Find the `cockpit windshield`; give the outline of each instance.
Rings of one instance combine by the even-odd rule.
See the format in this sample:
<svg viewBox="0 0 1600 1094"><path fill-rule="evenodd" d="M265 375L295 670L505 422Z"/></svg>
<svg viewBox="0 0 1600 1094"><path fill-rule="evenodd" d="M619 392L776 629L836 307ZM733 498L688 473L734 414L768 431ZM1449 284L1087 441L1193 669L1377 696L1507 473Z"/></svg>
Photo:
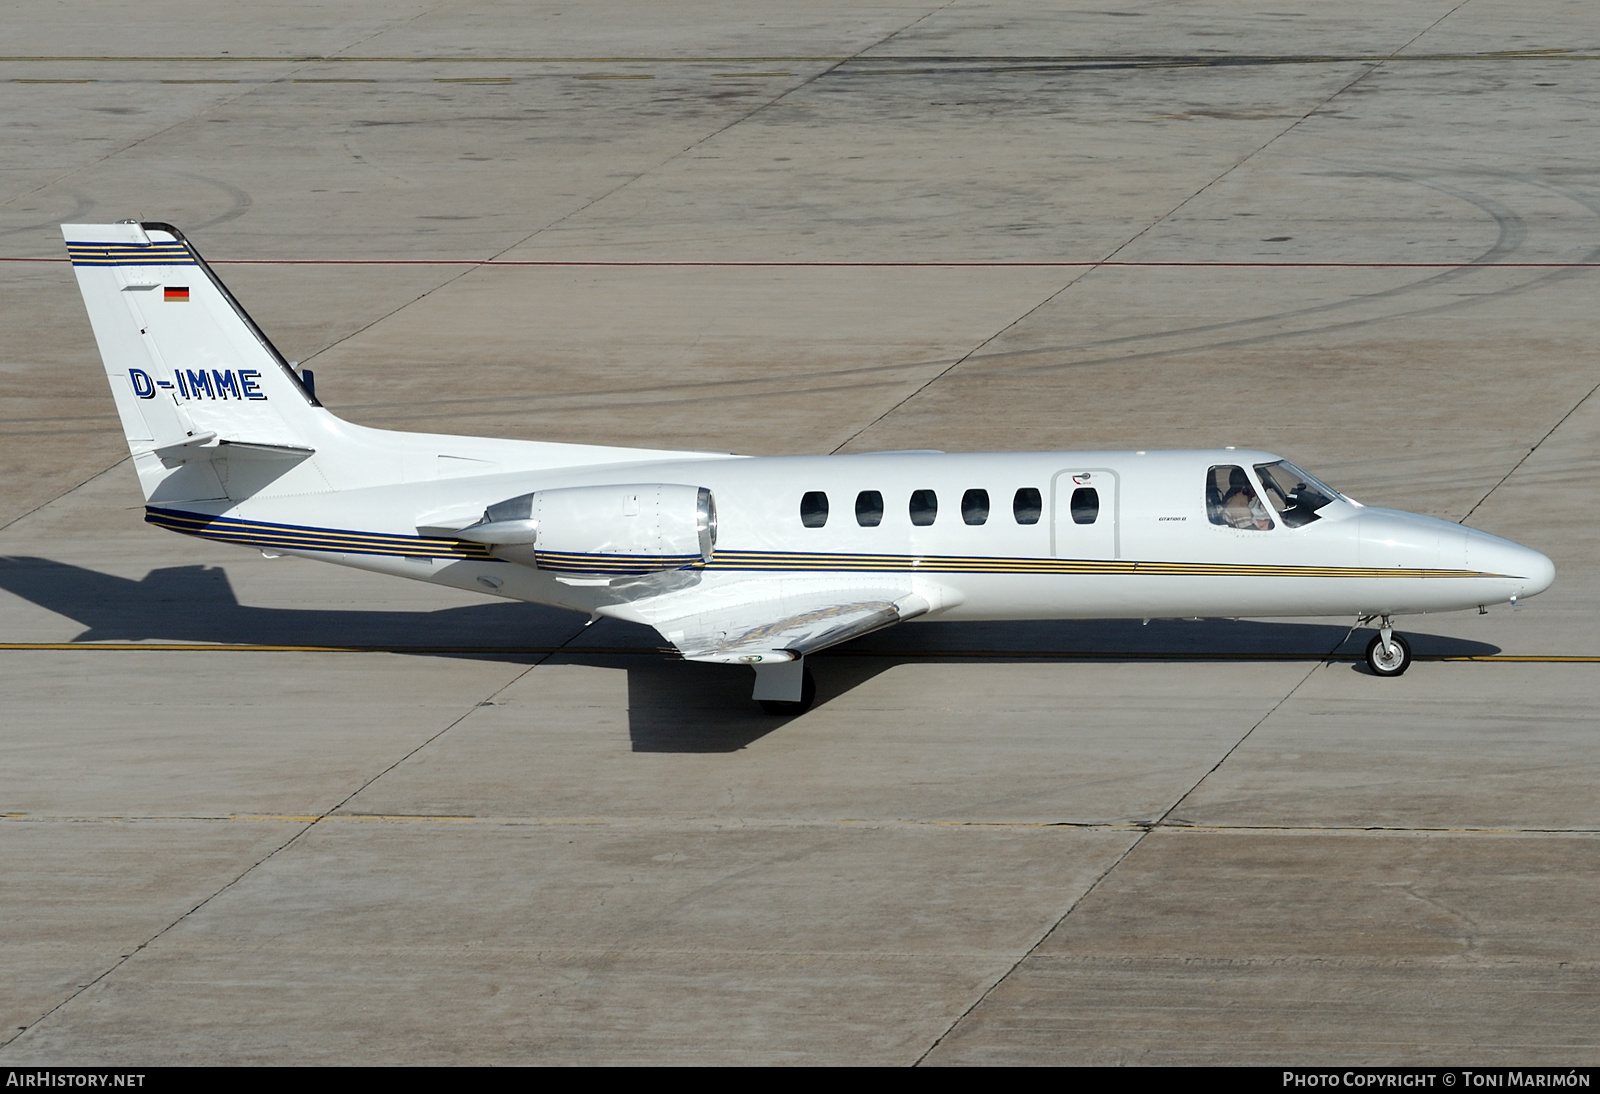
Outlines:
<svg viewBox="0 0 1600 1094"><path fill-rule="evenodd" d="M1286 526L1292 528L1301 527L1318 519L1318 511L1340 495L1334 490L1287 461L1278 461L1274 463L1254 465L1266 496Z"/></svg>

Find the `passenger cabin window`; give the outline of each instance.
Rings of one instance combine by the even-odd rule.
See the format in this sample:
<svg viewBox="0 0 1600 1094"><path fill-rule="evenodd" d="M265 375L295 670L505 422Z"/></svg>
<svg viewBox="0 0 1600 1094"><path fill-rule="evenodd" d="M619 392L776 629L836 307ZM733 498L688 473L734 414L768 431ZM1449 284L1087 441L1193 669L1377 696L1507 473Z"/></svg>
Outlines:
<svg viewBox="0 0 1600 1094"><path fill-rule="evenodd" d="M1274 524L1251 484L1247 474L1241 466L1212 466L1207 474L1206 487L1208 517L1211 523L1221 526L1251 530L1271 530Z"/></svg>
<svg viewBox="0 0 1600 1094"><path fill-rule="evenodd" d="M800 514L803 526L810 528L819 528L825 526L829 512L829 505L826 493L819 491L811 491L804 494L800 503Z"/></svg>
<svg viewBox="0 0 1600 1094"><path fill-rule="evenodd" d="M1100 505L1097 490L1092 487L1081 487L1074 490L1070 500L1070 511L1074 523L1082 525L1094 524L1098 517Z"/></svg>
<svg viewBox="0 0 1600 1094"><path fill-rule="evenodd" d="M881 524L884 512L884 502L881 492L873 490L859 492L855 504L855 514L858 524L863 527L875 527Z"/></svg>
<svg viewBox="0 0 1600 1094"><path fill-rule="evenodd" d="M930 489L912 491L909 504L909 513L912 524L918 526L931 526L935 522L938 506L936 492Z"/></svg>
<svg viewBox="0 0 1600 1094"><path fill-rule="evenodd" d="M1298 528L1319 519L1318 510L1330 503L1338 493L1286 460L1269 464L1254 465L1266 496L1287 527Z"/></svg>
<svg viewBox="0 0 1600 1094"><path fill-rule="evenodd" d="M1019 525L1032 525L1038 523L1042 514L1042 494L1037 488L1025 487L1017 490L1014 496L1013 505L1014 518Z"/></svg>
<svg viewBox="0 0 1600 1094"><path fill-rule="evenodd" d="M963 521L968 525L982 525L986 523L988 517L990 505L988 491L981 489L969 489L962 495L961 510Z"/></svg>

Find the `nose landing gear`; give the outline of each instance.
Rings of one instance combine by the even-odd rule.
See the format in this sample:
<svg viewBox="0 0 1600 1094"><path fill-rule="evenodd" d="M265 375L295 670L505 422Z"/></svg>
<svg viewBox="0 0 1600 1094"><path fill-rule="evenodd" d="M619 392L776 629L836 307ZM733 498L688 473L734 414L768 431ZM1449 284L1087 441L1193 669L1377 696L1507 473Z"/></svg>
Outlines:
<svg viewBox="0 0 1600 1094"><path fill-rule="evenodd" d="M1409 644L1404 637L1393 633L1391 617L1385 614L1381 619L1380 631L1367 646L1365 656L1370 671L1378 677L1396 677L1403 674L1413 661Z"/></svg>

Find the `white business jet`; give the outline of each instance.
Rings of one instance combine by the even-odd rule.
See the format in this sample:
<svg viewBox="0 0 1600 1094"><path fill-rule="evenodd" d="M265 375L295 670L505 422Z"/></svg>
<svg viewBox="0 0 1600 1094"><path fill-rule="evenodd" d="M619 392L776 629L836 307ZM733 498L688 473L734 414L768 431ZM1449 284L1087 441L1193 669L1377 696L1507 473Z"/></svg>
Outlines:
<svg viewBox="0 0 1600 1094"><path fill-rule="evenodd" d="M1249 450L955 454L912 452L765 458L382 431L342 421L317 402L309 373L296 373L179 231L166 224L127 222L62 228L146 500L146 521L172 531L650 625L688 659L753 666L756 698L773 712L803 712L815 694L805 656L905 620L1350 616L1380 625L1365 654L1372 673L1396 677L1410 666L1411 648L1392 628L1393 616L1513 603L1549 587L1555 568L1541 553L1453 522L1358 504L1277 455Z"/></svg>

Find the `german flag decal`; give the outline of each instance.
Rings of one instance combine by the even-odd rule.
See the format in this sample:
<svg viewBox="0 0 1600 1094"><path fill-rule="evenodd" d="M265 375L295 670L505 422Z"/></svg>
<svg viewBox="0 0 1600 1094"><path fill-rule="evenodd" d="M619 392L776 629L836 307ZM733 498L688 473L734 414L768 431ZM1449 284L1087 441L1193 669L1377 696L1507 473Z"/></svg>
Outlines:
<svg viewBox="0 0 1600 1094"><path fill-rule="evenodd" d="M186 286L164 286L164 302L188 302L189 298L189 288Z"/></svg>

